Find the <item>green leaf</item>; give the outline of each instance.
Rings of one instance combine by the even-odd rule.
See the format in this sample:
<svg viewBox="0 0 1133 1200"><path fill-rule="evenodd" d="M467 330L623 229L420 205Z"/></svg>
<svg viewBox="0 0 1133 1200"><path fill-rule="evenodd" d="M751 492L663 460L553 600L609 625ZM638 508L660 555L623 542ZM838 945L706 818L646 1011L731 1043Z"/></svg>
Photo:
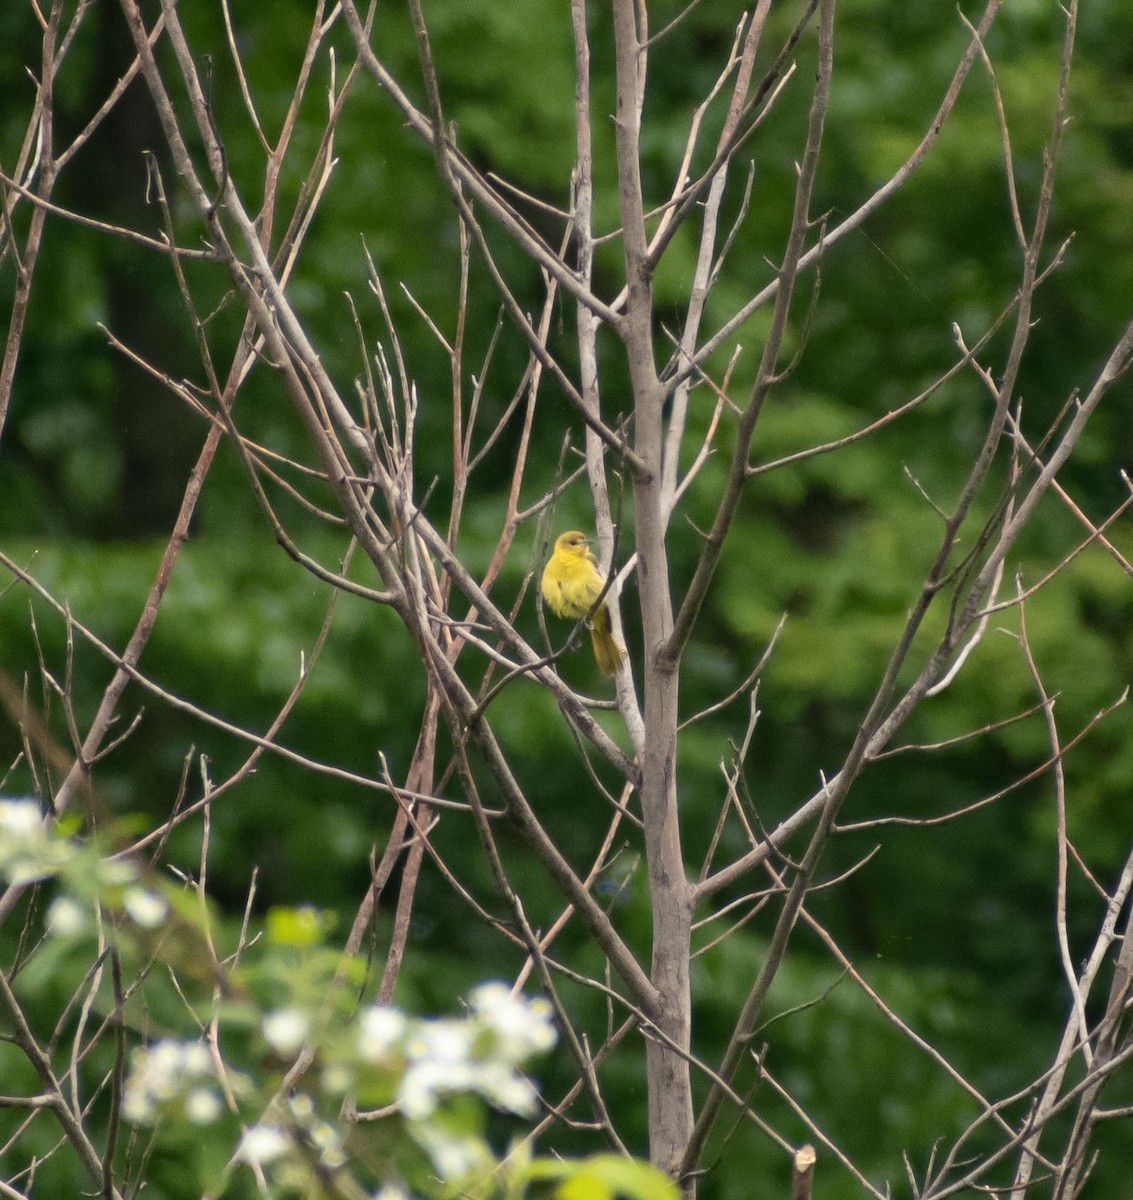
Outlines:
<svg viewBox="0 0 1133 1200"><path fill-rule="evenodd" d="M605 1153L581 1160L541 1159L534 1160L526 1171L531 1180L561 1180L556 1190L558 1200L608 1200L615 1195L628 1197L632 1200L677 1200L677 1187L671 1179L653 1166L637 1160Z"/></svg>
<svg viewBox="0 0 1133 1200"><path fill-rule="evenodd" d="M328 928L328 916L309 906L293 908L276 906L269 911L267 918L267 934L270 941L278 945L306 948L312 947L320 943Z"/></svg>

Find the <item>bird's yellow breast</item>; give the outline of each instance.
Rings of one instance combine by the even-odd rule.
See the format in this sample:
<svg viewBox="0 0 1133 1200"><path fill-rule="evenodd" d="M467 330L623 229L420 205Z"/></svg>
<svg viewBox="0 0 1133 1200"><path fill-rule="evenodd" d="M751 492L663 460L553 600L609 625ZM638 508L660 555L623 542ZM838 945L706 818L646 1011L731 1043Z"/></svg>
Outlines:
<svg viewBox="0 0 1133 1200"><path fill-rule="evenodd" d="M543 596L548 605L557 616L576 620L586 615L602 590L604 579L582 535L566 534L559 538L544 571L541 584Z"/></svg>

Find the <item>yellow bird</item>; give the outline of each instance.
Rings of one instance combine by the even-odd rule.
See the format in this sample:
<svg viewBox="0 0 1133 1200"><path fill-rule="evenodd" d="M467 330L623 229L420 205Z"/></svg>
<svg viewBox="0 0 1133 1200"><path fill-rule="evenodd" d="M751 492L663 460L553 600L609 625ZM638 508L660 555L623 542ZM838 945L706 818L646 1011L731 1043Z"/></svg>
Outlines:
<svg viewBox="0 0 1133 1200"><path fill-rule="evenodd" d="M609 613L605 603L591 611L605 584L605 579L583 533L570 530L559 536L542 575L542 594L547 604L557 616L574 620L587 617L596 661L602 673L607 676L616 676L625 655L611 633Z"/></svg>

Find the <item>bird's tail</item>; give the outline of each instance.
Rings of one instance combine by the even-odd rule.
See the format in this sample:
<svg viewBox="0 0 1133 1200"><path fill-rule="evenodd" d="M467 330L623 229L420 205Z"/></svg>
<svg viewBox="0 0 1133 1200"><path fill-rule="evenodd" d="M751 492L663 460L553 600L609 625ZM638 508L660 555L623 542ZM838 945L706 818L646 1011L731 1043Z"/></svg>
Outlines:
<svg viewBox="0 0 1133 1200"><path fill-rule="evenodd" d="M624 652L616 641L610 629L608 609L604 605L594 613L590 623L590 630L594 654L600 670L607 677L615 676L620 669L624 656Z"/></svg>

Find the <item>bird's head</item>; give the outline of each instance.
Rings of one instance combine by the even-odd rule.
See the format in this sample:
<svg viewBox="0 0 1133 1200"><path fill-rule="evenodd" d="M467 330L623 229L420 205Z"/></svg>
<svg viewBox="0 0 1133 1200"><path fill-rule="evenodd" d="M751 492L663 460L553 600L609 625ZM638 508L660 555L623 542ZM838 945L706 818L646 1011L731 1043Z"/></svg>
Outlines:
<svg viewBox="0 0 1133 1200"><path fill-rule="evenodd" d="M579 531L569 531L560 535L555 542L555 552L572 556L583 557L588 553L589 543L585 535Z"/></svg>

